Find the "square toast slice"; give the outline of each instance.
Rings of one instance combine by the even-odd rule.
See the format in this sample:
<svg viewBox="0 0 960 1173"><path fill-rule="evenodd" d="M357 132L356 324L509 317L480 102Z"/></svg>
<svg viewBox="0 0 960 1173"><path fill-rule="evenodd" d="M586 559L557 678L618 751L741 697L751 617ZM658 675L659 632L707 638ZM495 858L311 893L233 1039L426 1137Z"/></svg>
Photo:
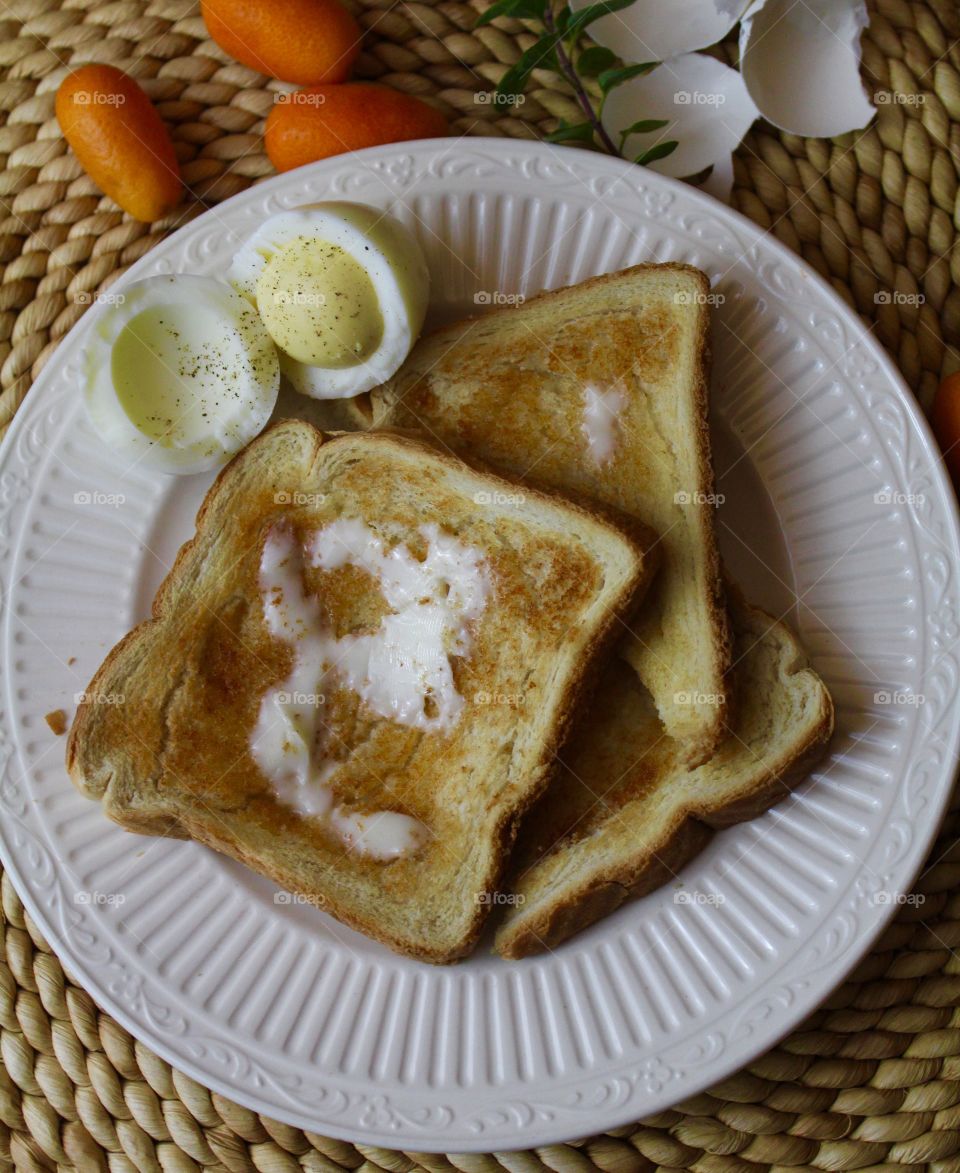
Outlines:
<svg viewBox="0 0 960 1173"><path fill-rule="evenodd" d="M663 567L622 651L651 692L663 723L694 765L706 760L722 739L727 708L722 702L732 652L714 529L713 481L707 420L708 280L703 273L684 264L642 265L539 296L436 331L420 341L395 377L371 393L369 405L373 426L417 427L462 453L555 491L579 494L642 519L659 534Z"/></svg>
<svg viewBox="0 0 960 1173"><path fill-rule="evenodd" d="M748 605L734 587L728 591L735 635L736 712L730 730L713 758L695 769L684 764L681 747L666 734L648 692L625 665L614 662L605 672L591 702L591 710L561 755L564 765L545 796L531 808L524 821L511 867L515 900L498 929L494 946L503 957L518 958L554 947L624 903L667 882L708 842L713 830L753 818L784 797L823 754L833 729L833 704L820 676L808 667L800 645L785 624Z"/></svg>
<svg viewBox="0 0 960 1173"><path fill-rule="evenodd" d="M638 604L656 563L650 532L490 475L415 440L392 434L326 435L305 422L286 420L273 425L223 470L201 506L194 537L184 545L154 601L153 614L116 645L93 679L70 732L66 761L74 783L122 827L150 835L190 838L233 857L397 951L431 962L450 962L469 952L481 929L523 812L547 784L586 682ZM123 695L124 704L97 704L104 694Z"/></svg>

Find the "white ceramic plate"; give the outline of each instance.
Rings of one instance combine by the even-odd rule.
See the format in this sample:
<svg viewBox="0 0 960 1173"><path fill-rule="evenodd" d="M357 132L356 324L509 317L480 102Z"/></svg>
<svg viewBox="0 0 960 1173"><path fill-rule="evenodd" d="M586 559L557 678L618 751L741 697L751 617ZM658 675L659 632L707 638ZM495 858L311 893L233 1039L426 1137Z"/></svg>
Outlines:
<svg viewBox="0 0 960 1173"><path fill-rule="evenodd" d="M686 186L596 154L504 140L449 140L378 149L292 173L251 190L193 222L142 260L125 280L174 271L222 274L242 238L270 212L336 196L390 207L417 232L432 264L435 320L474 309L474 295L531 294L644 260L686 260L706 270L724 299L715 310L715 440L726 557L754 599L791 618L837 701L839 729L830 756L791 799L752 823L723 833L671 886L627 907L549 956L511 965L482 951L458 968L437 969L399 958L305 906L276 903L272 884L194 844L138 838L117 829L71 788L62 764L64 740L49 733L42 715L73 703L105 653L147 610L210 479L127 473L90 431L81 408L79 361L97 307L62 344L13 422L0 461L1 652L0 791L2 857L31 914L73 975L136 1036L188 1074L256 1110L322 1133L398 1148L449 1151L518 1148L604 1131L687 1097L763 1052L817 1004L868 948L918 871L948 796L957 747L958 529L955 507L920 415L870 334L824 283L770 236Z"/></svg>

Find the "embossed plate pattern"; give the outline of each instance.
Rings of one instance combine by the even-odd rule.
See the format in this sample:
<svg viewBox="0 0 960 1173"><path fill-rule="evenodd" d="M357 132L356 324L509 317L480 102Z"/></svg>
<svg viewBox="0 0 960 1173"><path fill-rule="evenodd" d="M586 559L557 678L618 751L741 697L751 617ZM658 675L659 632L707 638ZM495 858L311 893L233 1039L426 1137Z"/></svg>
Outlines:
<svg viewBox="0 0 960 1173"><path fill-rule="evenodd" d="M341 196L391 208L416 231L430 257L437 320L474 308L476 295L528 294L647 259L682 259L706 269L723 301L715 308L715 437L726 557L755 599L792 619L838 703L839 730L829 758L792 797L760 819L722 834L674 884L630 906L549 956L508 965L482 951L458 968L437 970L398 958L309 908L284 902L268 882L196 845L128 836L72 790L43 713L72 703L109 647L147 611L154 589L183 539L210 478L168 479L129 467L101 448L81 410L79 361L97 306L61 345L17 415L0 456L0 600L3 646L0 734L0 841L4 861L33 917L72 973L132 1032L194 1078L261 1112L324 1133L400 1148L446 1151L519 1148L608 1129L681 1100L752 1059L807 1013L864 953L918 870L948 795L957 748L958 530L955 506L917 409L865 327L801 261L740 217L685 186L605 157L530 143L475 140L401 145L327 162L260 185L190 224L143 259L124 280L173 271L222 274L241 240L269 213L312 200Z"/></svg>

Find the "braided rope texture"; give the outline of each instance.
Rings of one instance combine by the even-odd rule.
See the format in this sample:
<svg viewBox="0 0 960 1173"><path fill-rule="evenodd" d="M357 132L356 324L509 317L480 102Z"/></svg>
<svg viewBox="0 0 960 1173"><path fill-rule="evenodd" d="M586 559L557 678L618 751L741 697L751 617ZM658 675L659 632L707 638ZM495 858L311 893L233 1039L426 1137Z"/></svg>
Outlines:
<svg viewBox="0 0 960 1173"><path fill-rule="evenodd" d="M955 805L910 902L848 982L790 1038L741 1073L677 1108L610 1134L528 1152L470 1156L400 1153L335 1141L258 1116L205 1089L153 1055L104 1013L70 979L31 923L6 875L0 882L0 1170L94 1173L295 1172L350 1170L572 1173L689 1169L710 1173L788 1169L960 1172L960 870L960 806ZM278 86L227 59L208 39L192 0L7 0L0 5L0 428L4 431L36 375L97 290L112 281L176 226L271 172L259 135ZM881 99L875 123L866 132L827 142L754 129L737 155L734 205L807 259L875 331L926 408L942 375L956 369L960 329L958 172L960 163L960 13L954 0L876 0L864 42L865 74ZM506 21L472 32L482 0L358 0L357 13L367 33L358 73L434 101L451 117L454 133L533 137L576 113L569 94L551 74L537 74L524 104L513 109L478 100L533 39L523 24ZM132 222L98 193L65 147L54 117L54 93L67 68L90 60L110 62L137 75L172 127L186 180L197 199L168 221L148 226Z"/></svg>

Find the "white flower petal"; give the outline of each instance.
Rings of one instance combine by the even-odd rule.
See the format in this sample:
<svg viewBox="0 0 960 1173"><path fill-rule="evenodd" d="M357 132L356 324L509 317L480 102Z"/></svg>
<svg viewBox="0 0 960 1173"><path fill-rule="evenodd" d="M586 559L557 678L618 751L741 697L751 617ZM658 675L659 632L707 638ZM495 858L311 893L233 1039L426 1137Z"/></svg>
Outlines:
<svg viewBox="0 0 960 1173"><path fill-rule="evenodd" d="M803 136L830 137L865 126L875 112L860 81L860 35L868 20L864 0L769 0L759 8L751 11L742 22L740 36L741 71L747 87L762 116L780 129Z"/></svg>
<svg viewBox="0 0 960 1173"><path fill-rule="evenodd" d="M603 125L618 146L622 131L642 119L669 119L669 125L651 133L632 134L627 138L623 155L633 159L662 141L677 140L679 145L672 154L651 164L653 170L676 177L692 176L727 158L737 146L757 116L757 111L737 71L714 59L700 54L689 54L664 62L647 74L629 81L611 91L606 100L603 112Z"/></svg>
<svg viewBox="0 0 960 1173"><path fill-rule="evenodd" d="M628 8L605 16L589 27L589 34L597 43L610 49L628 63L659 61L712 45L723 38L738 21L750 0L635 0ZM571 7L576 11L588 6L595 0L572 0Z"/></svg>

